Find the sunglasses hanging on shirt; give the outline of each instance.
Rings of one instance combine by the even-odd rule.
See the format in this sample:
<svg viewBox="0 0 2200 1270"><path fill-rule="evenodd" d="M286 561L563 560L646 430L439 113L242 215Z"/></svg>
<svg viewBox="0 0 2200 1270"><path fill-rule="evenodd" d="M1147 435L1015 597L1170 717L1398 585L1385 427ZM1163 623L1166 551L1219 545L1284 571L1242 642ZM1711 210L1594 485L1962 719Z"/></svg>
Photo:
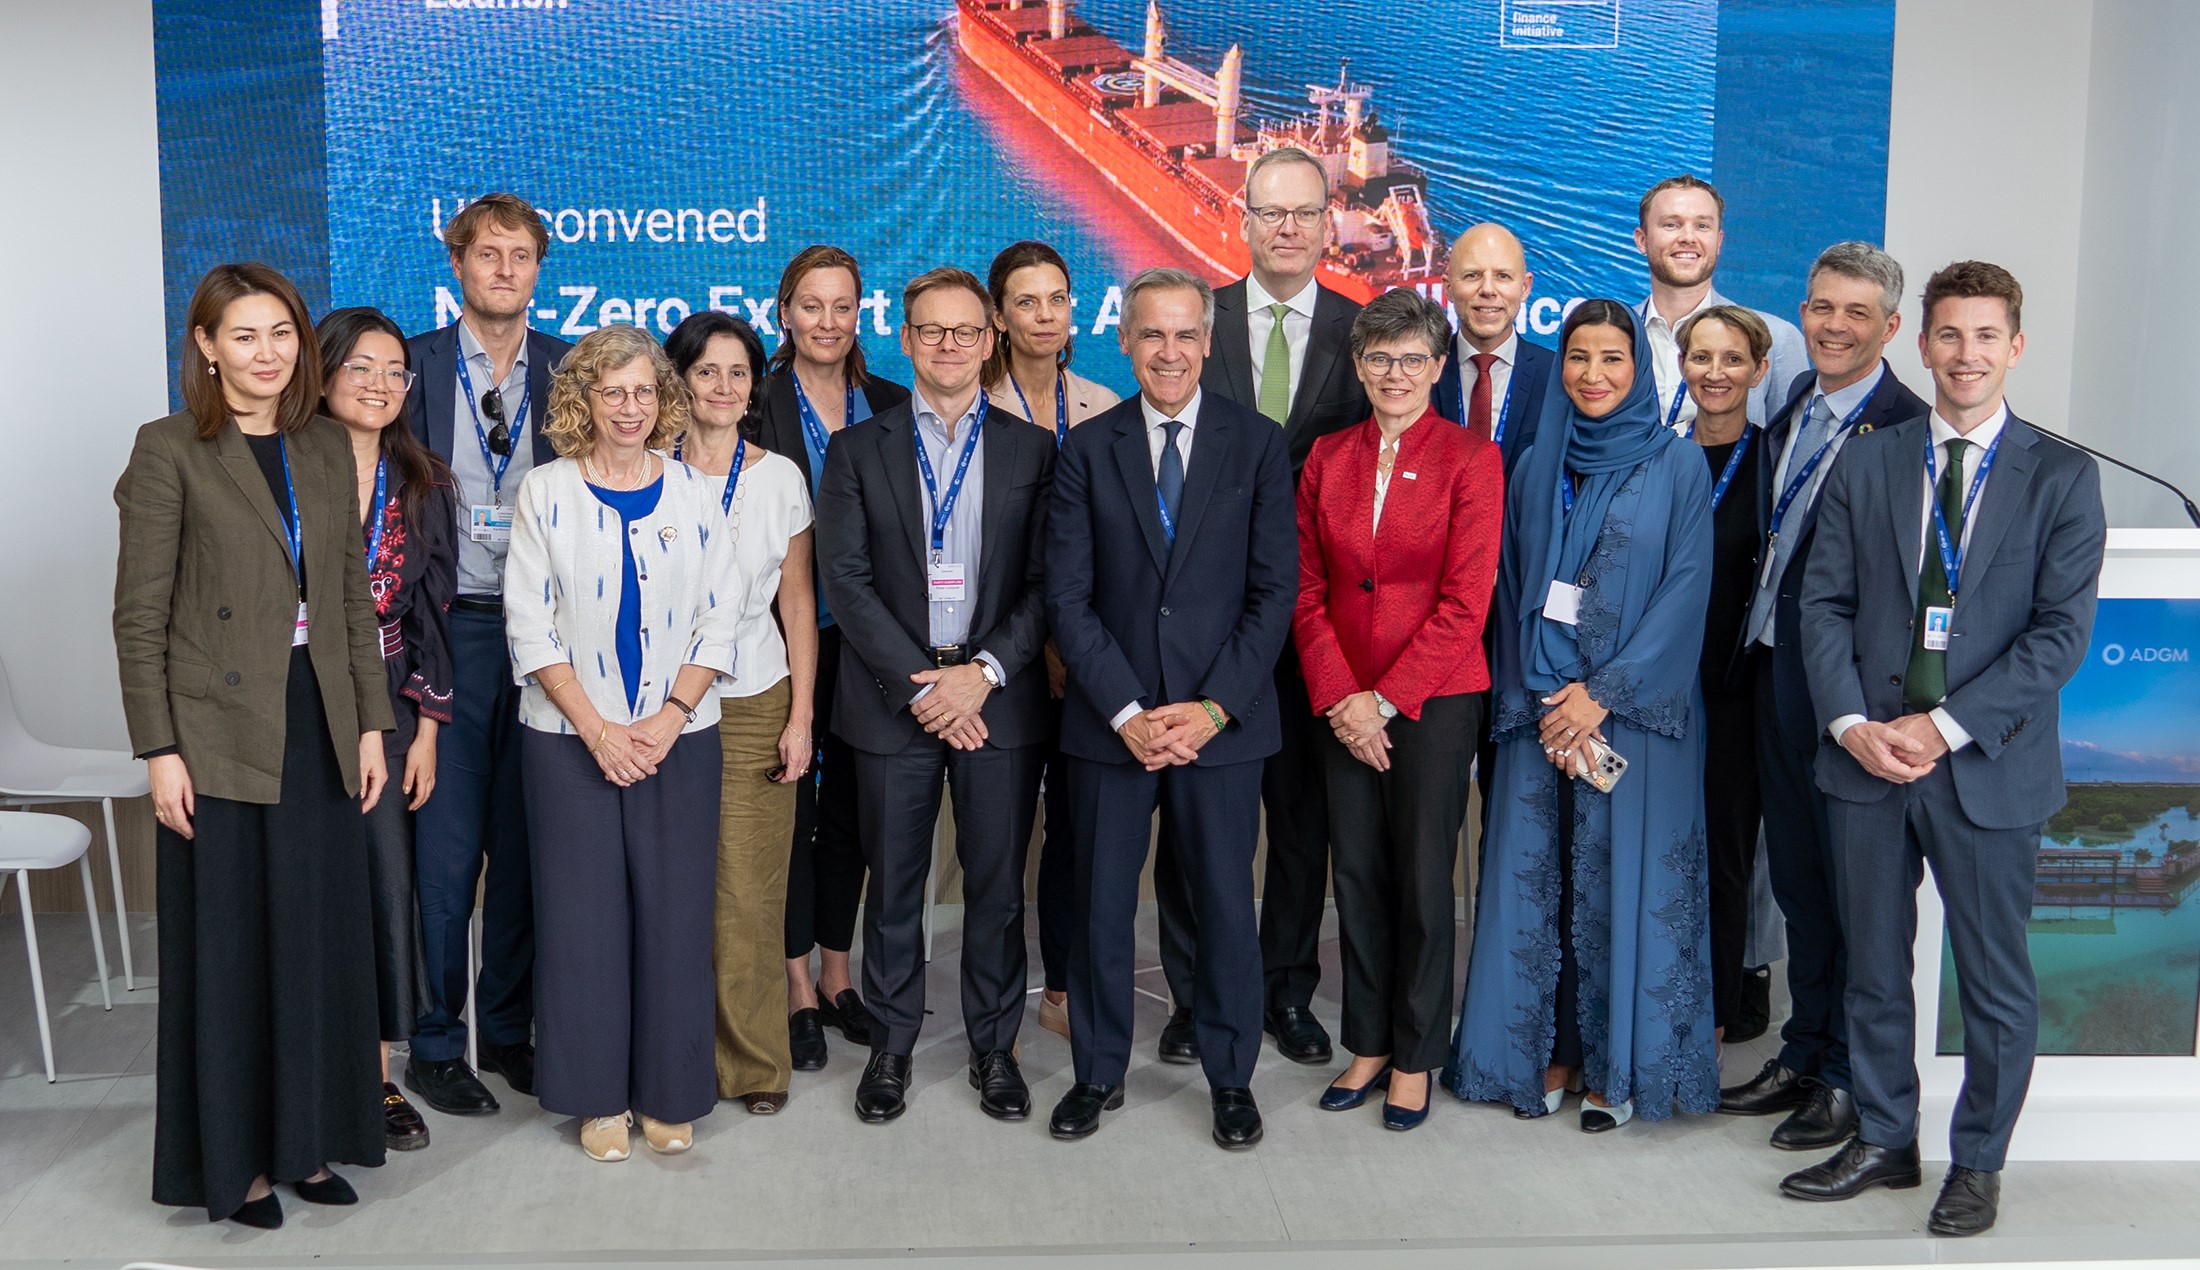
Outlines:
<svg viewBox="0 0 2200 1270"><path fill-rule="evenodd" d="M482 412L494 423L487 436L487 444L492 453L500 458L512 454L512 442L510 430L506 423L500 389L491 388L480 400Z"/></svg>

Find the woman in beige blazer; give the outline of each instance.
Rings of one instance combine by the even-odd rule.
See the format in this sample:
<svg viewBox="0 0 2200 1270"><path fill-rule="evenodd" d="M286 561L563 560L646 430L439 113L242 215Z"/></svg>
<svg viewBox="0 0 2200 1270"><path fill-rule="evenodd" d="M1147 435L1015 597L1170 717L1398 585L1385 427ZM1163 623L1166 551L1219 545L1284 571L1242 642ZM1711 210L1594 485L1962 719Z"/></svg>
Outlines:
<svg viewBox="0 0 2200 1270"><path fill-rule="evenodd" d="M364 819L387 779L380 733L393 727L362 547L352 461L342 426L314 414L322 377L311 325L295 286L268 266L219 265L202 280L189 308L182 412L143 426L115 493L121 518L114 626L131 747L150 764L158 847L158 925L162 976L153 1199L162 1204L205 1207L210 1218L272 1229L283 1221L270 1182L288 1182L309 1203L354 1204L358 1196L329 1163L381 1164L385 1151L375 1054L378 1029Z"/></svg>

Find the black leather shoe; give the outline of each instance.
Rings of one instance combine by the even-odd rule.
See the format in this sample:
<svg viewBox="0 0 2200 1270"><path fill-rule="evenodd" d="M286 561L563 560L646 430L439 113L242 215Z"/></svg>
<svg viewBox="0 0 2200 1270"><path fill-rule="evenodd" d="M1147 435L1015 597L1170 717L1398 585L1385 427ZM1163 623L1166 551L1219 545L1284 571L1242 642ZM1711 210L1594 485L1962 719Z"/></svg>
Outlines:
<svg viewBox="0 0 2200 1270"><path fill-rule="evenodd" d="M1766 1062L1757 1076L1742 1084L1721 1089L1718 1111L1723 1114L1756 1116L1794 1109L1807 1101L1809 1092L1804 1077L1773 1059Z"/></svg>
<svg viewBox="0 0 2200 1270"><path fill-rule="evenodd" d="M315 1204L333 1206L350 1206L358 1203L358 1196L354 1188L344 1179L331 1171L328 1177L319 1181L299 1181L292 1184L293 1189L300 1199Z"/></svg>
<svg viewBox="0 0 2200 1270"><path fill-rule="evenodd" d="M1855 1134L1859 1115L1854 1093L1838 1089L1811 1078L1804 1078L1809 1091L1808 1100L1782 1121L1771 1134L1770 1145L1783 1150L1814 1150L1835 1147Z"/></svg>
<svg viewBox="0 0 2200 1270"><path fill-rule="evenodd" d="M1178 1006L1160 1034L1158 1056L1161 1061L1176 1064L1192 1064L1200 1061L1200 1053L1195 1024L1190 1007Z"/></svg>
<svg viewBox="0 0 2200 1270"><path fill-rule="evenodd" d="M479 1115L499 1111L499 1103L462 1059L435 1061L413 1057L408 1060L404 1080L405 1086L420 1096L427 1105L441 1113L453 1115Z"/></svg>
<svg viewBox="0 0 2200 1270"><path fill-rule="evenodd" d="M827 1063L828 1049L819 1010L814 1007L792 1012L788 1021L792 1066L795 1071L820 1071Z"/></svg>
<svg viewBox="0 0 2200 1270"><path fill-rule="evenodd" d="M1723 1036L1724 1042L1730 1044L1745 1043L1759 1038L1768 1030L1770 1019L1771 971L1769 966L1744 968L1739 986L1740 991L1733 1018L1729 1021Z"/></svg>
<svg viewBox="0 0 2200 1270"><path fill-rule="evenodd" d="M1009 1050L996 1050L973 1056L969 1070L969 1080L972 1087L980 1091L980 1109L995 1119L1007 1121L1022 1121L1030 1116L1031 1104L1028 1086L1021 1074L1018 1062Z"/></svg>
<svg viewBox="0 0 2200 1270"><path fill-rule="evenodd" d="M1088 1137L1096 1131L1103 1112L1120 1109L1125 1102L1121 1086L1077 1083L1058 1102L1050 1116L1050 1134L1057 1139L1074 1140Z"/></svg>
<svg viewBox="0 0 2200 1270"><path fill-rule="evenodd" d="M855 1109L860 1119L868 1123L883 1123L899 1117L906 1108L906 1095L911 1066L910 1056L880 1052L872 1054L855 1092Z"/></svg>
<svg viewBox="0 0 2200 1270"><path fill-rule="evenodd" d="M1909 1189L1922 1184L1919 1149L1915 1141L1902 1148L1882 1148L1852 1137L1834 1156L1819 1164L1787 1176L1778 1186L1782 1193L1792 1198L1810 1201L1835 1201L1849 1199L1871 1187L1882 1185L1890 1189Z"/></svg>
<svg viewBox="0 0 2200 1270"><path fill-rule="evenodd" d="M1261 1117L1250 1089L1240 1088L1218 1088L1212 1091L1213 1123L1213 1141L1226 1150L1246 1150L1260 1142L1264 1131Z"/></svg>
<svg viewBox="0 0 2200 1270"><path fill-rule="evenodd" d="M404 1151L421 1149L429 1145L430 1135L424 1120L395 1084L385 1081L382 1085L386 1149Z"/></svg>
<svg viewBox="0 0 2200 1270"><path fill-rule="evenodd" d="M480 1071L502 1074L508 1085L516 1092L530 1096L534 1094L535 1052L534 1045L528 1041L505 1045L482 1044L478 1048L478 1066Z"/></svg>
<svg viewBox="0 0 2200 1270"><path fill-rule="evenodd" d="M226 1219L242 1225L269 1230L278 1229L283 1225L284 1216L278 1197L272 1192L257 1200L249 1200Z"/></svg>
<svg viewBox="0 0 2200 1270"><path fill-rule="evenodd" d="M1951 1168L1928 1219L1928 1229L1932 1234L1950 1237L1966 1237L1985 1232L1996 1223L2001 1188L1999 1172L1976 1170L1957 1166Z"/></svg>
<svg viewBox="0 0 2200 1270"><path fill-rule="evenodd" d="M1276 1040L1279 1053L1291 1061L1309 1065L1330 1063L1332 1056L1331 1040L1325 1029L1308 1008L1294 1006L1269 1008L1264 1018L1264 1031Z"/></svg>
<svg viewBox="0 0 2200 1270"><path fill-rule="evenodd" d="M818 1010L821 1024L827 1028L838 1028L849 1042L861 1046L870 1046L873 1037L874 1019L854 989L847 989L828 1003L821 994Z"/></svg>

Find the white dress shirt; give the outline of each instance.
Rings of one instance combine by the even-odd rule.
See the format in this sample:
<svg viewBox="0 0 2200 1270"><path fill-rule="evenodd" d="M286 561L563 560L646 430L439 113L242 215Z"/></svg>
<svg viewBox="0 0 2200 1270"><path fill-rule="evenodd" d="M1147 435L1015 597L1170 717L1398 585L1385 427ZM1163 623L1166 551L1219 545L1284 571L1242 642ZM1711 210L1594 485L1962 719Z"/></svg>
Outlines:
<svg viewBox="0 0 2200 1270"><path fill-rule="evenodd" d="M1821 381L1797 408L1775 471L1771 494L1775 502L1786 489L1796 464L1807 461L1810 455L1796 453L1807 413L1821 401L1836 421L1845 420L1857 410L1876 388L1887 369L1882 361L1864 378L1830 394L1825 392ZM1808 512L1852 431L1844 428L1833 435L1830 449L1812 472L1807 483L1786 514L1797 523ZM1775 645L1775 615L1766 620L1758 642L1767 648ZM1779 579L1760 580L1760 589L1779 586Z"/></svg>
<svg viewBox="0 0 2200 1270"><path fill-rule="evenodd" d="M1958 432L1936 409L1928 416L1936 467L1945 463L1947 442L1960 438L1969 443L1963 455L1961 486L1968 499L1971 481L1976 478L1985 455L2000 436L2009 418L2005 400L1990 417L1966 433ZM1915 567L1921 576L1927 553L1938 550L1931 514L1936 499L1935 480L1925 473L1922 455L1918 456L1922 499L1920 508L1921 548ZM1973 738L1944 708L1936 706L1929 714L1952 752L1970 744ZM1962 527L1960 549L1968 550L1990 475L1980 485L1977 501L1972 501ZM1829 732L1837 744L1848 729L1866 716L1853 714L1838 717L1829 724ZM1961 577L1951 580L1960 591Z"/></svg>
<svg viewBox="0 0 2200 1270"><path fill-rule="evenodd" d="M1496 359L1490 366L1492 415L1491 426L1494 436L1499 419L1503 417L1511 378L1516 363L1519 340L1517 333L1510 333L1499 347L1493 351ZM1479 372L1471 359L1479 353L1462 332L1455 337L1455 354L1460 375L1462 423L1466 422L1465 416L1469 413Z"/></svg>
<svg viewBox="0 0 2200 1270"><path fill-rule="evenodd" d="M1669 324L1659 313L1653 300L1647 298L1637 311L1643 321L1652 356L1658 418L1680 431L1693 421L1696 413L1695 402L1686 393L1680 365L1676 330L1690 318L1706 309L1725 302L1713 289L1707 289L1704 296L1694 310ZM1680 399L1679 415L1671 414L1677 393Z"/></svg>
<svg viewBox="0 0 2200 1270"><path fill-rule="evenodd" d="M933 470L938 496L944 498L955 479L955 470L967 446L974 446L961 488L942 534L942 561L961 564L965 572L965 600L928 600L928 637L933 647L961 645L968 641L983 561L982 520L986 481L986 456L982 438L972 435L980 420L980 406L993 404L985 394L974 396L954 425L952 440L944 417L924 398L921 388L912 390L911 404L914 427ZM927 545L930 539L934 492L926 486L920 469L915 494ZM994 655L981 649L969 659L991 666L997 683L1005 684L1005 669ZM925 684L911 700L921 700L935 685Z"/></svg>
<svg viewBox="0 0 2200 1270"><path fill-rule="evenodd" d="M1295 297L1272 297L1250 273L1246 279L1246 297L1251 368L1255 402L1259 399L1266 351L1275 319L1269 309L1277 303L1287 304L1290 311L1283 317L1285 338L1288 350L1291 388L1290 401L1295 404L1303 373L1318 290L1317 283L1310 278Z"/></svg>
<svg viewBox="0 0 2200 1270"><path fill-rule="evenodd" d="M1157 477L1166 437L1165 425L1172 420L1157 409L1148 398L1141 394L1139 403L1147 434L1149 455ZM1176 439L1179 456L1187 475L1190 469L1191 454L1198 413L1203 397L1203 391L1196 389L1192 397L1174 419L1183 425ZM1120 709L1111 719L1110 728L1119 732L1122 726L1145 707L1137 700L1133 700Z"/></svg>
<svg viewBox="0 0 2200 1270"><path fill-rule="evenodd" d="M743 697L757 695L785 679L790 672L784 637L771 609L780 589L782 566L793 538L812 527L813 511L807 483L790 458L749 446L727 519L737 571L748 586L736 634L735 661L740 677L730 686L721 685L721 697ZM723 507L724 476L705 474L704 486L719 490Z"/></svg>

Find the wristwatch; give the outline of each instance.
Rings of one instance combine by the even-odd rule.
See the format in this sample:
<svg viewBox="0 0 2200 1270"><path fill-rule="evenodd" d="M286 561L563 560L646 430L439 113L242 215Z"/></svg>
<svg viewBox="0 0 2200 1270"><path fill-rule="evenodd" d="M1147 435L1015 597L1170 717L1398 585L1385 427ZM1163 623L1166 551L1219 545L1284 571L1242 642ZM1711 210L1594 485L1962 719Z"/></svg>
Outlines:
<svg viewBox="0 0 2200 1270"><path fill-rule="evenodd" d="M1379 691L1374 691L1373 695L1378 714L1386 721L1395 718L1398 713L1397 707L1383 696Z"/></svg>
<svg viewBox="0 0 2200 1270"><path fill-rule="evenodd" d="M982 659L974 659L972 664L976 666L989 687L997 690L1003 686L1003 682L998 673L990 662Z"/></svg>

